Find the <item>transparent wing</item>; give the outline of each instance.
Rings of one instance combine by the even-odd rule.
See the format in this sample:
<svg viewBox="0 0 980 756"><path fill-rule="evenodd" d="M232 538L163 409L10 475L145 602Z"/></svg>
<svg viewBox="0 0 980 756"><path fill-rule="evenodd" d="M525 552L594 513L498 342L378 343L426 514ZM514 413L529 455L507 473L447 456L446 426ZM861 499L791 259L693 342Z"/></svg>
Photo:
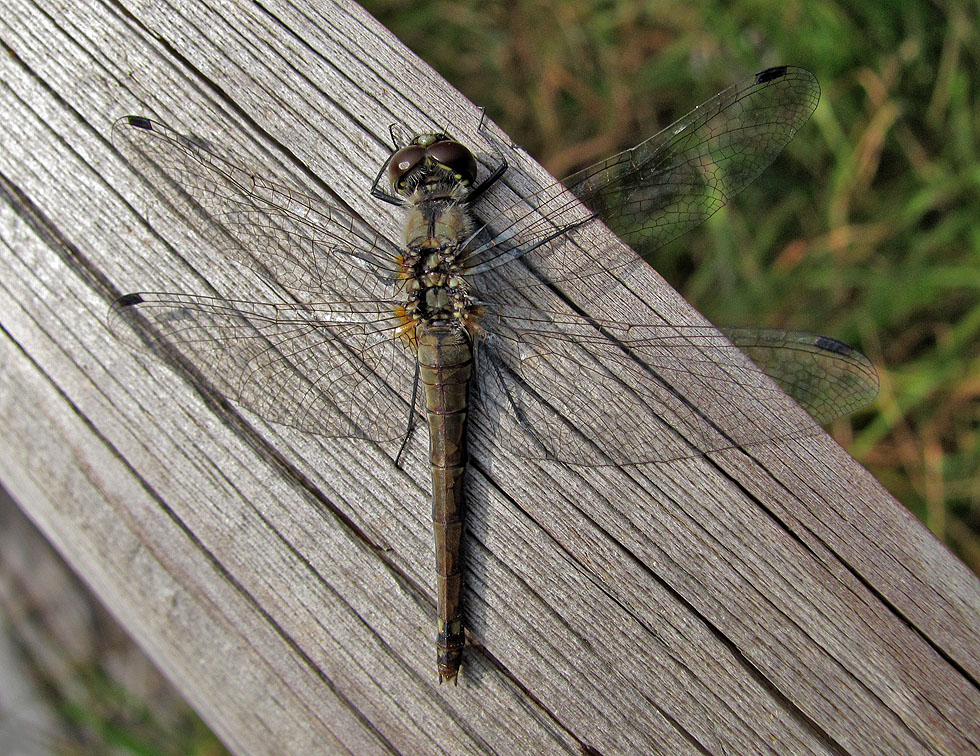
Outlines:
<svg viewBox="0 0 980 756"><path fill-rule="evenodd" d="M662 131L634 147L587 168L541 191L506 212L507 223L480 230L481 236L474 240L469 262L476 274L521 256L564 234L548 254L555 274L580 275L573 235L568 233L597 217L644 257L707 219L767 167L809 118L818 103L820 88L814 76L804 69L783 66L759 72L713 97ZM605 266L613 268L631 261L630 256L606 259Z"/></svg>
<svg viewBox="0 0 980 756"><path fill-rule="evenodd" d="M851 412L870 402L877 392L877 374L865 356L837 341L813 334L736 328L730 335L760 366L748 364L743 353L712 327L630 324L508 305L487 314L481 322L487 335L477 348L477 385L473 405L473 421L482 434L526 455L581 464L627 464L693 457L708 451L763 444L818 434L821 427L807 416L794 421L771 409L783 403L782 389L798 400L820 423Z"/></svg>
<svg viewBox="0 0 980 756"><path fill-rule="evenodd" d="M138 349L144 337L159 350L186 360L220 392L270 421L323 435L363 438L384 442L403 437L411 408L414 357L392 335L397 320L378 303L319 303L315 305L279 304L229 300L213 297L148 292L125 295L111 307L109 318L113 332Z"/></svg>
<svg viewBox="0 0 980 756"><path fill-rule="evenodd" d="M499 272L511 280L485 287L488 313L498 312L498 320L487 329L500 332L485 345L482 396L488 401L490 433L504 434L506 410L520 419L524 429L513 433L527 453L576 461L601 455L617 463L689 456L693 449L709 450L816 433L817 425L805 421L787 428L782 420L760 425L745 412L749 406L771 405L780 393L763 375L768 372L821 423L871 402L877 390L877 374L864 356L826 337L775 331L742 330L732 333L763 369L747 368L741 354L712 330L645 323L621 324L578 318L559 302L550 309L539 304L567 280L593 278L604 293L603 280L626 280L639 259L630 251L595 250L579 243L576 231L598 217L640 252L648 254L705 220L767 167L811 115L819 99L819 85L808 71L787 66L765 70L722 92L658 134L635 147L565 179L565 187L550 186L478 232L467 261L474 279L493 278ZM598 398L634 395L664 421L663 427L650 427L642 412L616 412ZM521 315L521 306L531 306L537 315ZM509 329L523 322L521 333L504 332ZM508 286L523 296L507 295Z"/></svg>
<svg viewBox="0 0 980 756"><path fill-rule="evenodd" d="M402 282L398 277L397 248L342 210L290 188L262 178L220 155L212 146L144 117L126 116L113 125L113 142L148 182L153 202L192 221L212 248L241 263L288 292L290 301L252 302L183 294L145 293L123 297L111 309L110 320L116 333L132 343L147 324L157 345L177 350L218 389L268 420L330 436L351 436L383 441L404 435L413 396L414 358L394 335L401 322L396 315ZM138 330L120 327L125 320Z"/></svg>
<svg viewBox="0 0 980 756"><path fill-rule="evenodd" d="M261 177L237 165L202 140L180 134L164 124L139 116L124 116L113 125L112 142L150 184L153 201L165 210L192 220L214 248L282 286L299 299L332 294L340 298L388 298L397 279L399 248L341 209L290 188Z"/></svg>
<svg viewBox="0 0 980 756"><path fill-rule="evenodd" d="M722 328L722 333L764 372L771 377L818 422L823 424L852 413L871 403L877 395L879 387L877 371L865 355L846 344L831 338L810 333L770 329Z"/></svg>
<svg viewBox="0 0 980 756"><path fill-rule="evenodd" d="M632 148L567 178L564 184L629 245L644 256L703 222L757 177L773 161L815 111L820 95L819 83L807 70L789 67L767 69L723 91L653 137Z"/></svg>

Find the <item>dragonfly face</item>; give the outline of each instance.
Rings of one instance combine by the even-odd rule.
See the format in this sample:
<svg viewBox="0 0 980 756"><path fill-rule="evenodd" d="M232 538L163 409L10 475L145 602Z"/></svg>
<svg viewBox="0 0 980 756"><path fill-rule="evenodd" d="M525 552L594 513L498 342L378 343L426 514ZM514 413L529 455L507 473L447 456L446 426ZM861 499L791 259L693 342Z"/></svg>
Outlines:
<svg viewBox="0 0 980 756"><path fill-rule="evenodd" d="M477 164L475 157L465 146L443 134L423 134L415 137L412 143L396 151L389 160L388 173L391 186L396 195L407 197L418 188L424 189L443 183L470 186L476 180Z"/></svg>
<svg viewBox="0 0 980 756"><path fill-rule="evenodd" d="M141 116L126 116L114 126L113 141L170 205L197 219L202 208L210 215L213 246L230 254L289 295L267 301L234 301L211 296L143 292L117 300L109 321L152 325L151 338L180 351L223 393L268 420L326 436L398 443L415 423L429 423L436 538L445 545L439 561L440 629L440 674L452 680L463 648L458 555L466 424L488 445L529 457L587 466L665 462L732 447L774 443L820 432L812 419L775 416L766 409L784 398L765 373L748 366L736 343L822 422L856 410L874 398L878 376L864 355L816 335L741 328L725 339L710 325L673 325L658 314L656 302L638 302L628 323L585 312L593 302L565 294L579 286L608 295L625 287L648 266L628 248L590 249L577 233L599 219L646 255L702 222L757 176L810 117L820 93L815 78L803 69L780 67L761 72L726 90L635 147L547 187L480 225L469 214L469 205L489 183L477 184L477 161L466 147L442 133L424 133L393 153L386 170L394 195L381 198L409 207L403 242L397 245L364 226L340 208L257 175L203 143ZM133 340L133 329L116 329Z"/></svg>

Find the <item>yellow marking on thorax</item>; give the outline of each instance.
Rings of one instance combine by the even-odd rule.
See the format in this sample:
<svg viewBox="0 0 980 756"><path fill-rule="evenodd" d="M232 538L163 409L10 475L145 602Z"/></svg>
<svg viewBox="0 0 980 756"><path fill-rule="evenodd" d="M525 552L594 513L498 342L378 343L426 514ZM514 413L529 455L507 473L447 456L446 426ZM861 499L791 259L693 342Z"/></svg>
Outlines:
<svg viewBox="0 0 980 756"><path fill-rule="evenodd" d="M393 336L402 342L403 346L413 351L417 351L418 346L416 329L420 321L408 313L404 306L398 305L395 309L395 317L402 322L393 330Z"/></svg>

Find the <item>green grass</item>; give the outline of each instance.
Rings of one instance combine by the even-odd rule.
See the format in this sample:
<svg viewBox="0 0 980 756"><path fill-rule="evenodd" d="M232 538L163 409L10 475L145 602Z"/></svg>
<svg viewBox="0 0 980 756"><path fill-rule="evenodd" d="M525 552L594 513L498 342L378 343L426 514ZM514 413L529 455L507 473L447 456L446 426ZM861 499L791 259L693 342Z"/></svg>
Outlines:
<svg viewBox="0 0 980 756"><path fill-rule="evenodd" d="M101 608L92 594L69 574L68 569L38 536L31 568L43 574L23 581L14 566L14 578L6 580L0 610L8 649L20 652L18 661L9 677L16 690L29 690L26 680L36 689L37 696L0 711L0 741L17 753L41 753L65 756L111 755L116 756L226 756L230 753ZM74 590L79 596L70 598L66 607L59 604L57 591Z"/></svg>
<svg viewBox="0 0 980 756"><path fill-rule="evenodd" d="M558 176L634 144L740 78L773 64L795 64L815 72L824 90L819 110L770 169L707 224L661 250L651 263L713 322L729 325L762 325L822 332L862 348L878 366L883 387L876 405L831 429L884 485L954 549L975 572L980 572L980 185L978 84L980 37L976 6L955 0L939 5L918 0L872 4L853 2L597 2L582 0L499 3L468 0L366 1L365 6Z"/></svg>
<svg viewBox="0 0 980 756"><path fill-rule="evenodd" d="M103 667L92 666L76 670L73 690L48 688L60 720L72 734L71 743L54 741L48 744L53 752L76 753L108 753L137 756L228 756L228 752L217 738L191 709L182 703L175 693L169 695L167 715L161 714L165 707L141 699Z"/></svg>

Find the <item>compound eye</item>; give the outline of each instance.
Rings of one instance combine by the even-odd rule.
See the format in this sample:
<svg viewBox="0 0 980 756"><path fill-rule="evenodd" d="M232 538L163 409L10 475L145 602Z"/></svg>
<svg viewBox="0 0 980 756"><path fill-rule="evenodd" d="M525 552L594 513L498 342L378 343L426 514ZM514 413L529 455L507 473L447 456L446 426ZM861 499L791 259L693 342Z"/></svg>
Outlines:
<svg viewBox="0 0 980 756"><path fill-rule="evenodd" d="M396 192L404 186L404 177L424 159L426 152L424 147L417 145L410 145L400 149L393 154L389 162L388 171L390 182Z"/></svg>
<svg viewBox="0 0 980 756"><path fill-rule="evenodd" d="M463 145L456 141L445 138L430 145L427 149L428 155L439 164L447 168L460 177L463 184L471 184L476 180L477 164L471 152Z"/></svg>

